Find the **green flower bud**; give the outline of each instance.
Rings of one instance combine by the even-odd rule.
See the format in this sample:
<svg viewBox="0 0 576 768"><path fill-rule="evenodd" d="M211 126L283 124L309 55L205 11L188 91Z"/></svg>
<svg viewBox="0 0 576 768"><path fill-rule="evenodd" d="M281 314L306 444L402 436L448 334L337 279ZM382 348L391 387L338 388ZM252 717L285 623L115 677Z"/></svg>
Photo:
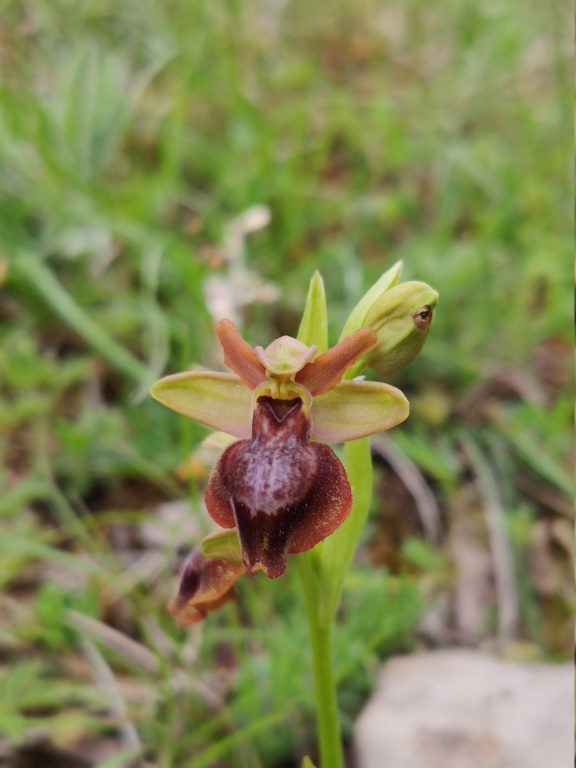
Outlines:
<svg viewBox="0 0 576 768"><path fill-rule="evenodd" d="M388 291L399 282L403 268L403 264L400 260L384 273L376 283L367 291L354 308L350 314L343 328L340 338L341 340L367 324L365 319L368 312L372 306L384 293Z"/></svg>
<svg viewBox="0 0 576 768"><path fill-rule="evenodd" d="M363 324L373 329L378 334L378 341L362 357L362 362L372 368L380 374L385 375L392 373L407 365L419 354L425 342L432 324L434 311L438 298L438 293L425 283L414 281L407 281L393 286L379 295L365 315Z"/></svg>

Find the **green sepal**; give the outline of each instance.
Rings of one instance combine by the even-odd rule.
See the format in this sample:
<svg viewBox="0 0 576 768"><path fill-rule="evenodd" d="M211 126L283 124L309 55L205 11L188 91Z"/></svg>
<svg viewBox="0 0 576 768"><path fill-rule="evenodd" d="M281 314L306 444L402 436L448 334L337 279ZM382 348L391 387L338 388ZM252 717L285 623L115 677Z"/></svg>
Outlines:
<svg viewBox="0 0 576 768"><path fill-rule="evenodd" d="M201 553L205 556L214 559L237 563L242 562L242 556L240 544L236 529L234 528L228 530L218 531L205 537L200 544Z"/></svg>
<svg viewBox="0 0 576 768"><path fill-rule="evenodd" d="M344 325L340 338L341 339L349 335L359 328L369 325L365 321L366 315L375 301L383 294L398 283L401 276L403 265L401 261L397 262L381 276L377 282L368 290L356 305L350 314Z"/></svg>
<svg viewBox="0 0 576 768"><path fill-rule="evenodd" d="M326 394L313 399L311 413L313 426L311 434L314 440L331 444L359 439L392 428L406 419L409 414L409 403L402 391L395 387L380 382L362 381L343 381Z"/></svg>
<svg viewBox="0 0 576 768"><path fill-rule="evenodd" d="M163 377L152 386L150 392L153 397L165 406L173 410L208 426L215 430L225 432L238 438L246 438L251 436L252 409L252 392L236 374L205 371L187 371Z"/></svg>
<svg viewBox="0 0 576 768"><path fill-rule="evenodd" d="M323 279L317 270L311 279L301 323L298 332L297 339L308 346L317 345L319 355L328 349L328 323L326 299Z"/></svg>

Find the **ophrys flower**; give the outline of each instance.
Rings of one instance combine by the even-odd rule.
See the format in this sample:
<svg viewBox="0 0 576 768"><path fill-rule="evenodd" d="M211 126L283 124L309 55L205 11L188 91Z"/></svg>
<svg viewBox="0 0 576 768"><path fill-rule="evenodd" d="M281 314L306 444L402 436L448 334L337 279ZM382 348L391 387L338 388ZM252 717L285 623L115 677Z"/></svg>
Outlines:
<svg viewBox="0 0 576 768"><path fill-rule="evenodd" d="M352 504L352 494L343 465L326 443L337 443L360 438L390 428L408 416L408 402L400 390L384 383L342 379L348 368L378 340L373 330L362 327L319 356L316 348L284 335L265 348L249 346L231 321L223 320L215 328L224 351L224 361L234 374L198 371L186 372L166 377L152 386L152 395L165 405L204 424L242 439L225 449L211 475L205 498L209 515L224 528L237 528L244 565L251 574L260 569L273 579L284 571L288 555L308 550L331 533L346 519Z"/></svg>

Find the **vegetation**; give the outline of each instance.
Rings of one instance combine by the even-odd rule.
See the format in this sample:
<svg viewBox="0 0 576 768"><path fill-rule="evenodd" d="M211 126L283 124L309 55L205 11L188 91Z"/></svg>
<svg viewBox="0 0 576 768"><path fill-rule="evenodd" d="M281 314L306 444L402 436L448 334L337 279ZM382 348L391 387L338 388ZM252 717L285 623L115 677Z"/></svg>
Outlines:
<svg viewBox="0 0 576 768"><path fill-rule="evenodd" d="M471 642L493 637L511 653L555 659L572 650L571 531L572 369L570 223L566 153L569 143L567 6L514 0L476 4L444 0L432 7L411 0L293 1L6 0L0 27L0 517L0 748L15 767L25 754L31 765L186 768L294 766L313 748L310 660L303 651L306 625L294 567L274 584L258 577L239 581L237 600L189 632L177 627L165 610L182 557L209 529L201 498L213 456L199 444L207 432L150 400L148 386L165 373L219 363L212 322L222 313L238 321L251 344L265 344L281 334L296 334L311 273L319 269L327 285L332 344L357 298L394 262L404 260L404 278L427 281L441 293L433 330L421 356L393 380L412 401L412 418L385 441L376 441L376 499L357 565L349 579L334 644L346 739L382 658L420 643ZM486 568L486 583L467 593L466 564L473 557ZM457 612L461 600L477 607L473 626Z"/></svg>

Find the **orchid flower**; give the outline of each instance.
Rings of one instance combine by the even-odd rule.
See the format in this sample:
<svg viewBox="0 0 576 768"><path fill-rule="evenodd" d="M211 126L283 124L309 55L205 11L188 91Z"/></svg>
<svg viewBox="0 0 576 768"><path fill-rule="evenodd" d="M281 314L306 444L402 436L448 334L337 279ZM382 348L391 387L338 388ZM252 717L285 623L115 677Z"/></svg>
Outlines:
<svg viewBox="0 0 576 768"><path fill-rule="evenodd" d="M438 293L428 285L417 281L400 282L402 265L400 261L385 272L354 307L343 328L339 343L329 349L327 305L322 278L316 272L311 281L297 340L284 335L265 348L249 346L229 319L218 322L215 330L224 351L224 362L234 373L194 371L167 376L152 387L151 394L163 404L214 429L227 434L226 446L212 472L204 499L209 513L222 529L205 538L185 562L180 574L178 593L168 606L175 620L183 626L199 622L234 596L234 583L243 573L261 570L271 579L283 574L289 554L303 553L298 559L310 636L321 765L344 768L332 658L331 637L345 578L369 512L373 473L368 435L393 427L408 416L408 401L396 387L356 378L367 365L385 376L409 364L421 350L431 329ZM343 451L345 467L327 444L348 442ZM328 537L321 547L314 546Z"/></svg>
<svg viewBox="0 0 576 768"><path fill-rule="evenodd" d="M194 371L167 376L152 386L151 394L163 404L206 425L240 439L226 449L213 470L205 496L207 510L218 526L237 529L243 565L250 574L260 570L273 579L284 572L288 555L307 551L333 532L344 522L352 506L352 494L344 467L328 444L354 440L391 428L408 417L409 404L402 392L389 384L360 380L342 380L347 370L379 340L371 328L360 328L325 352L284 335L265 348L249 346L230 320L221 320L215 330L224 352L224 362L234 373ZM181 578L181 592L191 592L183 587Z"/></svg>
<svg viewBox="0 0 576 768"><path fill-rule="evenodd" d="M234 597L234 583L246 571L242 563L232 560L224 560L206 557L197 546L184 562L180 572L178 595L168 603L168 610L180 625L186 626L203 621L208 613L216 610Z"/></svg>

